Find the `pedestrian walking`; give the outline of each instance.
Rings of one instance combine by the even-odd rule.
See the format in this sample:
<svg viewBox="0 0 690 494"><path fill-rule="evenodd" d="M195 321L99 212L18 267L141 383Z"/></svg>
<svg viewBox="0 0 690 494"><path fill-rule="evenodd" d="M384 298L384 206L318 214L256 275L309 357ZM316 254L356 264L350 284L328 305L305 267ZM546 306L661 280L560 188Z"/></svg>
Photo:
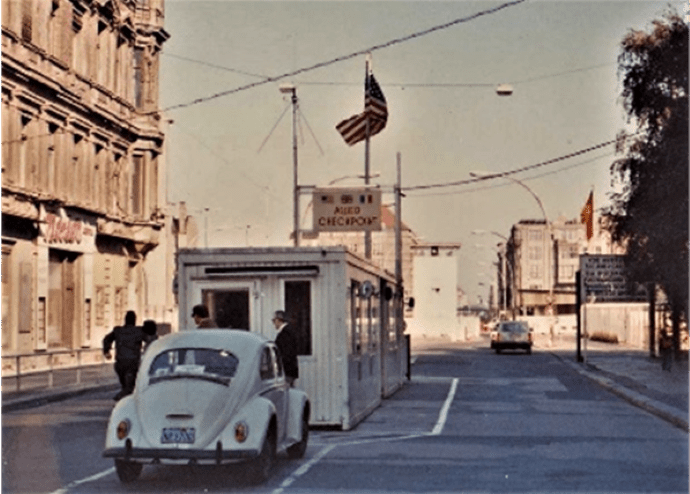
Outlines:
<svg viewBox="0 0 690 494"><path fill-rule="evenodd" d="M146 335L141 327L136 326L136 313L133 311L128 311L125 316L125 322L124 326L117 326L103 338L103 352L106 359L111 359L111 347L115 342L115 362L114 367L119 379L121 386L121 391L114 398L116 401L133 392L142 352L142 346L146 339Z"/></svg>
<svg viewBox="0 0 690 494"><path fill-rule="evenodd" d="M278 309L274 314L272 321L278 333L275 339L275 342L282 360L286 379L290 387L294 387L294 383L299 377L298 363L299 341L299 337L294 327L288 323L287 318L284 311Z"/></svg>
<svg viewBox="0 0 690 494"><path fill-rule="evenodd" d="M659 337L659 350L662 361L662 370L666 371L671 372L672 368L673 352L671 335L669 333L666 329L661 329Z"/></svg>
<svg viewBox="0 0 690 494"><path fill-rule="evenodd" d="M210 328L215 328L217 327L214 321L210 318L208 308L202 304L198 304L193 307L192 313L191 317L194 319L195 323L199 329Z"/></svg>

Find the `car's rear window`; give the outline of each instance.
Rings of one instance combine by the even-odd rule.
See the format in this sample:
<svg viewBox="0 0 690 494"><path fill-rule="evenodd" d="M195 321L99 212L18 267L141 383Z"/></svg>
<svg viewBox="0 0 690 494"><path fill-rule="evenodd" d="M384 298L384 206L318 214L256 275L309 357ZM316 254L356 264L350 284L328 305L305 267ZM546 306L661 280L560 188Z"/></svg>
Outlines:
<svg viewBox="0 0 690 494"><path fill-rule="evenodd" d="M240 360L233 354L225 350L198 348L183 348L179 349L166 350L155 357L148 371L150 385L160 381L185 378L199 379L211 381L227 385L235 374Z"/></svg>
<svg viewBox="0 0 690 494"><path fill-rule="evenodd" d="M508 332L527 332L528 330L525 326L519 323L505 323L501 325L501 331Z"/></svg>

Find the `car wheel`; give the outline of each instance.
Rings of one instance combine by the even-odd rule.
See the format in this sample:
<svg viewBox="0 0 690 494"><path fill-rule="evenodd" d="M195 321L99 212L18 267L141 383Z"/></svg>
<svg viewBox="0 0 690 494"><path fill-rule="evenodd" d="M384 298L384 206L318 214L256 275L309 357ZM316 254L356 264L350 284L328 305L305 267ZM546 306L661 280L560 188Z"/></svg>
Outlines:
<svg viewBox="0 0 690 494"><path fill-rule="evenodd" d="M501 348L497 347L495 349L496 354L500 354L501 352Z"/></svg>
<svg viewBox="0 0 690 494"><path fill-rule="evenodd" d="M136 481L139 477L141 473L143 466L141 463L133 462L125 460L119 459L115 459L115 467L119 480L123 483L130 483Z"/></svg>
<svg viewBox="0 0 690 494"><path fill-rule="evenodd" d="M276 457L276 441L275 436L270 429L265 438L260 454L252 463L250 468L251 480L255 483L261 483L265 481L270 477Z"/></svg>
<svg viewBox="0 0 690 494"><path fill-rule="evenodd" d="M531 347L527 347L526 352L528 353L526 354L531 354L532 352L532 351Z"/></svg>
<svg viewBox="0 0 690 494"><path fill-rule="evenodd" d="M307 448L309 433L309 416L308 409L304 409L302 417L302 435L301 440L297 443L287 448L287 453L289 458L294 459L298 459L304 457Z"/></svg>

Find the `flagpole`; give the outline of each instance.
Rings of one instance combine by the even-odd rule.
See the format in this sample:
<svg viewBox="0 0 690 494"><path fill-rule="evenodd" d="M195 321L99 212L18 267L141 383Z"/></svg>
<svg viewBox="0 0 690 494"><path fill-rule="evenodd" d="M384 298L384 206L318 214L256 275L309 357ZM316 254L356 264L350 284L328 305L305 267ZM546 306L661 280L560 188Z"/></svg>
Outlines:
<svg viewBox="0 0 690 494"><path fill-rule="evenodd" d="M364 175L365 185L368 186L370 182L370 124L369 113L366 116L365 158L365 171ZM365 259L372 259L372 241L371 232L367 230L364 235L365 247ZM369 84L370 62L371 55L367 54L365 61L365 113L366 111L366 104L367 92L369 89Z"/></svg>

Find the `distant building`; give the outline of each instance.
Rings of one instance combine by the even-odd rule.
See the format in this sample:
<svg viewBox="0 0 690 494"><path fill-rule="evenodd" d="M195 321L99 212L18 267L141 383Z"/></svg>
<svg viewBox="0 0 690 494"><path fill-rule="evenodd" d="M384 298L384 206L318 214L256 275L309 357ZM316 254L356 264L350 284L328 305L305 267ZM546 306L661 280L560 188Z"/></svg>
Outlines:
<svg viewBox="0 0 690 494"><path fill-rule="evenodd" d="M457 309L458 305L458 268L457 253L462 245L458 243L425 243L412 246L414 257L414 270L415 274L412 294L415 300L415 306L414 315L408 321L408 332L413 335L428 336L446 336L454 339L458 338L459 329Z"/></svg>
<svg viewBox="0 0 690 494"><path fill-rule="evenodd" d="M3 0L2 11L2 354L99 347L102 336L116 324L122 324L126 310L136 310L140 322L147 317L163 323L172 321L172 247L167 241L173 218L166 216L165 166L163 158L164 123L159 112L159 59L163 44L169 37L163 26L165 0Z"/></svg>
<svg viewBox="0 0 690 494"><path fill-rule="evenodd" d="M504 251L499 252L499 263L498 279L506 281L503 286L499 285L505 306L514 310L516 314L531 315L548 315L551 309L553 314L575 314L576 273L579 268L579 258L581 254L588 253L603 254L622 253L621 247L613 244L609 233L597 222L591 239L586 239L586 225L576 220L568 220L561 217L548 226L544 220L522 220L512 227L510 237Z"/></svg>

